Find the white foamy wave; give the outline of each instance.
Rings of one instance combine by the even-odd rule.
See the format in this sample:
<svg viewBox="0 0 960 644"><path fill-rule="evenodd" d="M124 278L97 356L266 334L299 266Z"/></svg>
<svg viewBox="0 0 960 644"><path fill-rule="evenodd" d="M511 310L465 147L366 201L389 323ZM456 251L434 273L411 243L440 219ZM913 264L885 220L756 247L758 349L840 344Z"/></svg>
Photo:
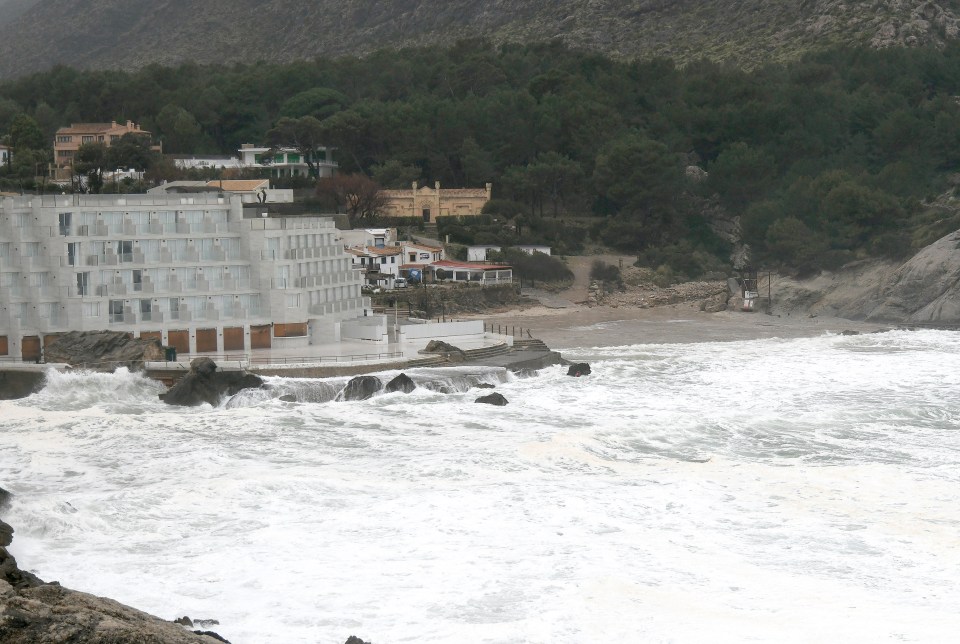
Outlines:
<svg viewBox="0 0 960 644"><path fill-rule="evenodd" d="M126 368L120 368L112 373L105 373L81 370L58 371L51 369L46 372L46 381L43 389L24 400L22 404L32 406L51 411L62 411L88 409L98 407L121 413L135 413L156 405L159 394L164 391L163 385L138 373L132 373Z"/></svg>
<svg viewBox="0 0 960 644"><path fill-rule="evenodd" d="M12 550L22 565L45 577L167 617L186 614L219 618L218 632L235 643L343 641L351 633L373 641L583 642L588 641L949 641L960 626L957 612L960 514L955 500L960 478L960 334L928 331L738 342L585 349L565 357L591 362L592 375L572 379L560 365L523 379L495 369L409 370L419 389L345 404L332 401L348 379L310 380L267 378L268 389L241 393L232 407L181 409L160 405L150 387L80 381L75 411L25 401L1 403L0 484L16 493L6 519L18 529ZM505 408L475 404L478 381L493 384L510 402ZM385 383L398 372L376 374Z"/></svg>

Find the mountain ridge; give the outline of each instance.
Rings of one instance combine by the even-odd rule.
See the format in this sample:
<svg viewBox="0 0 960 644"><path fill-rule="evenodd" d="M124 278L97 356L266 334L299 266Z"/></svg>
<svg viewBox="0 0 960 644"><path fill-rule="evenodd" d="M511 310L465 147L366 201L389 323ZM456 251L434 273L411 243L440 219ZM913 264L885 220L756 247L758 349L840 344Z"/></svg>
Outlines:
<svg viewBox="0 0 960 644"><path fill-rule="evenodd" d="M570 45L625 58L663 56L685 61L703 57L749 67L765 61L793 59L809 49L839 44L885 46L939 44L957 38L960 31L960 0L880 0L842 3L838 0L806 0L795 4L753 0L734 1L594 0L479 0L399 0L376 2L369 0L320 0L310 3L287 0L208 0L201 5L185 0L8 0L0 8L31 5L7 25L8 37L0 45L0 77L16 77L60 64L89 69L133 69L152 63L174 65L190 60L198 63L281 62L325 56L362 55L378 49L451 43L463 38L484 37L498 43L539 41L558 38Z"/></svg>

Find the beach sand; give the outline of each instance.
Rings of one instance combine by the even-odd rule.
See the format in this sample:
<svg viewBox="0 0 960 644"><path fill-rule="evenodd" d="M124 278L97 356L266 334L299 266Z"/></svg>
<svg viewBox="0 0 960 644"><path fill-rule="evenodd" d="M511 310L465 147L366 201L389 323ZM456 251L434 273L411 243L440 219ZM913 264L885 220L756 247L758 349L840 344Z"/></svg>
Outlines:
<svg viewBox="0 0 960 644"><path fill-rule="evenodd" d="M647 309L639 308L573 305L563 308L540 306L485 315L483 319L489 324L500 326L503 333L519 335L521 327L526 338L528 328L532 337L541 339L554 350L582 347L751 340L766 338L810 337L827 333L854 331L865 333L889 330L897 325L858 322L839 318L813 317L803 314L772 316L761 312L726 311L717 313L700 312L697 303L683 303Z"/></svg>

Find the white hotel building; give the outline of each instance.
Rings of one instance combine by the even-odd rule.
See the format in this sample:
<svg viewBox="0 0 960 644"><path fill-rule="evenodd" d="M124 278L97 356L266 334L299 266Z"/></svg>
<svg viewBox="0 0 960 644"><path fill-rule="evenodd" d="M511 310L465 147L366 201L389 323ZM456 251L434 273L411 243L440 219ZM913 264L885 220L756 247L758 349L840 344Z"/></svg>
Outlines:
<svg viewBox="0 0 960 644"><path fill-rule="evenodd" d="M7 197L0 199L0 358L37 360L43 348L63 332L108 329L157 338L180 353L245 351L263 348L293 348L340 340L342 322L368 315L371 303L360 295L360 281L330 219L316 216L264 217L248 206L246 218L240 196L210 194L188 195L83 195Z"/></svg>

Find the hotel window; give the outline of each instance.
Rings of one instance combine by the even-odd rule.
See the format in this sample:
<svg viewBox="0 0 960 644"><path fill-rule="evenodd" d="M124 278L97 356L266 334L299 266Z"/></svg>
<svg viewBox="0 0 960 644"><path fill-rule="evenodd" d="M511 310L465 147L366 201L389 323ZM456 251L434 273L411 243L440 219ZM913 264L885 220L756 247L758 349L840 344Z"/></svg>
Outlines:
<svg viewBox="0 0 960 644"><path fill-rule="evenodd" d="M72 141L72 136L66 135L59 135L56 137L58 143L71 143Z"/></svg>
<svg viewBox="0 0 960 644"><path fill-rule="evenodd" d="M123 300L109 300L109 322L114 323L121 323L124 321L123 317Z"/></svg>
<svg viewBox="0 0 960 644"><path fill-rule="evenodd" d="M82 137L82 143L92 143L94 140L94 136L90 135L85 135L83 136Z"/></svg>
<svg viewBox="0 0 960 644"><path fill-rule="evenodd" d="M83 313L83 317L100 317L100 302L84 302L82 307Z"/></svg>

